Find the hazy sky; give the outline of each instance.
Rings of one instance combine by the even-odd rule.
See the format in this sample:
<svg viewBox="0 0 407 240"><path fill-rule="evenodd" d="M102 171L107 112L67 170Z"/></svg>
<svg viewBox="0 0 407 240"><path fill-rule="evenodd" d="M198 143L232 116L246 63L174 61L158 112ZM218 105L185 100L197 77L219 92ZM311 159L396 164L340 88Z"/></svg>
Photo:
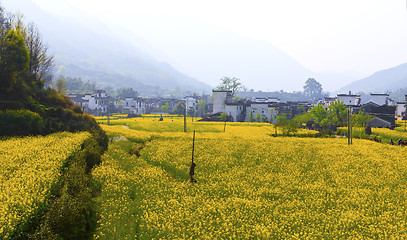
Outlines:
<svg viewBox="0 0 407 240"><path fill-rule="evenodd" d="M245 36L267 40L293 57L306 67L317 72L329 71L342 72L354 71L366 74L407 62L407 13L405 0L343 0L339 1L321 0L287 0L283 1L259 0L244 1L238 0L142 0L65 0L83 11L102 19L106 23L120 24L135 31L147 41L156 37L156 32L151 30L153 26L164 26L169 21L197 21L216 25ZM33 0L43 7L60 13L64 11L60 0Z"/></svg>
<svg viewBox="0 0 407 240"><path fill-rule="evenodd" d="M215 26L251 38L265 40L277 47L295 59L308 69L318 73L333 72L352 76L353 80L367 76L377 71L395 66L407 62L407 15L406 0L283 0L244 0L120 0L32 0L44 9L62 15L75 16L79 9L88 16L94 17L112 28L119 26L124 29L129 29L140 37L161 53L164 61L173 60L178 48L183 48L182 37L185 32L185 25L192 27L197 26ZM336 85L332 83L330 91L346 82ZM1 0L5 5L16 0ZM213 79L207 83L216 84L217 79ZM184 26L177 29L177 23Z"/></svg>

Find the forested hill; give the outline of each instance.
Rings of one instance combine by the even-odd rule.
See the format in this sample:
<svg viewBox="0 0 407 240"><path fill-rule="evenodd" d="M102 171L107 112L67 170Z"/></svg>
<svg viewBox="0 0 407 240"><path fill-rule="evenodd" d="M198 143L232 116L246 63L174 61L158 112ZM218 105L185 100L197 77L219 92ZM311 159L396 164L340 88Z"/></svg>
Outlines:
<svg viewBox="0 0 407 240"><path fill-rule="evenodd" d="M338 92L345 92L351 91L356 92L375 93L392 92L396 91L400 89L407 89L407 62L398 66L380 71L377 72L368 77L362 79L354 82L340 89Z"/></svg>
<svg viewBox="0 0 407 240"><path fill-rule="evenodd" d="M158 89L161 93L164 89L173 89L177 88L199 92L211 90L209 85L198 81L178 71L167 63L158 61L141 50L129 41L114 34L100 23L88 18L81 19L77 19L58 17L52 15L42 10L30 0L14 0L8 4L14 9L17 8L24 12L25 18L36 23L41 31L45 41L49 43L49 51L54 54L55 62L55 74L87 80L93 81L100 85L109 85L117 87L131 87L144 94L155 95Z"/></svg>

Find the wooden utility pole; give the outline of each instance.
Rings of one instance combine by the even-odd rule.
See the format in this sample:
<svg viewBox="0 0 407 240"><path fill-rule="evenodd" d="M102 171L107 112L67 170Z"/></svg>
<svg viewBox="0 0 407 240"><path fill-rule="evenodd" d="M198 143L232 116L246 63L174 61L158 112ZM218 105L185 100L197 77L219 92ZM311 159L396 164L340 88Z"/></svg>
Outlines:
<svg viewBox="0 0 407 240"><path fill-rule="evenodd" d="M107 111L107 125L110 125L110 120L108 108L106 109Z"/></svg>
<svg viewBox="0 0 407 240"><path fill-rule="evenodd" d="M352 111L350 106L348 109L348 145L351 145L352 143Z"/></svg>
<svg viewBox="0 0 407 240"><path fill-rule="evenodd" d="M194 162L194 149L195 135L195 131L194 129L193 140L192 157L190 169L189 171L190 179L189 181L192 183L196 183L197 181L193 178L194 174L194 170L196 166L196 164Z"/></svg>
<svg viewBox="0 0 407 240"><path fill-rule="evenodd" d="M187 132L187 126L186 123L187 125L186 120L186 108L184 108L184 132Z"/></svg>
<svg viewBox="0 0 407 240"><path fill-rule="evenodd" d="M407 114L406 110L407 112L407 103L405 103L405 107L404 118L405 125L404 123L404 132L406 132L406 126Z"/></svg>
<svg viewBox="0 0 407 240"><path fill-rule="evenodd" d="M194 163L194 149L195 135L195 131L194 129L193 137L193 141L192 156L192 163Z"/></svg>

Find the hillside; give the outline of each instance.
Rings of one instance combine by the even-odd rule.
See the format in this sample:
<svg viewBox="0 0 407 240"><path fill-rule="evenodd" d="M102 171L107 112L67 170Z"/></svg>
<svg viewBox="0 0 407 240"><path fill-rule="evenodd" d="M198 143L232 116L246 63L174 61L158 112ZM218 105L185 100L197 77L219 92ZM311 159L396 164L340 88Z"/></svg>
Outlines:
<svg viewBox="0 0 407 240"><path fill-rule="evenodd" d="M297 91L301 90L306 80L316 74L303 66L293 58L269 42L239 35L219 27L200 22L191 23L174 20L171 24L166 25L166 30L163 31L167 40L159 43L151 39L152 44L157 45L166 55L170 57L176 67L187 74L193 76L202 81L205 81L214 85L219 84L219 79L225 76L234 76L240 78L242 82L248 89L263 90L276 90ZM180 35L174 34L179 32L188 33ZM159 31L163 26L157 26Z"/></svg>
<svg viewBox="0 0 407 240"><path fill-rule="evenodd" d="M401 88L407 88L407 62L398 66L380 71L377 72L367 77L351 83L340 89L338 92L345 93L349 91L355 92L376 93L380 93L392 91L395 91Z"/></svg>
<svg viewBox="0 0 407 240"><path fill-rule="evenodd" d="M174 69L170 64L163 62L157 60L141 50L136 46L120 36L115 35L112 31L101 23L87 17L79 18L75 19L71 18L52 15L42 10L30 0L19 0L6 3L6 9L13 11L17 10L24 12L24 16L30 21L34 21L43 35L45 42L48 42L50 52L54 53L56 66L56 75L63 75L67 77L79 77L85 80L95 81L100 85L110 85L116 87L131 87L144 94L150 95L155 94L157 90L172 89L178 87L184 90L197 91L197 92L208 91L211 89L209 85L198 81Z"/></svg>

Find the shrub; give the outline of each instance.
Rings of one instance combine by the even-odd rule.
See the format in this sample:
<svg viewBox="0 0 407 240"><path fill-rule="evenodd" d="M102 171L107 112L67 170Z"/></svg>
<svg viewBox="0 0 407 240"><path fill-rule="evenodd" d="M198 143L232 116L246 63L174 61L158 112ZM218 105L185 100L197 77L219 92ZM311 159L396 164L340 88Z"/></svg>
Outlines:
<svg viewBox="0 0 407 240"><path fill-rule="evenodd" d="M132 155L136 155L138 158L140 155L140 150L143 149L144 145L142 144L133 144L129 151L129 154Z"/></svg>
<svg viewBox="0 0 407 240"><path fill-rule="evenodd" d="M45 131L45 125L42 117L38 113L32 112L28 110L23 109L21 110L10 110L0 111L0 125L2 126L0 129L0 136L15 136L34 135L43 134Z"/></svg>
<svg viewBox="0 0 407 240"><path fill-rule="evenodd" d="M64 177L64 185L60 190L60 197L53 202L49 210L45 215L43 221L40 226L32 237L35 239L91 239L92 233L97 223L95 208L92 198L92 186L90 172L91 168L100 162L102 148L98 144L94 137L86 140L82 146L82 150L74 155L70 160L70 163Z"/></svg>

